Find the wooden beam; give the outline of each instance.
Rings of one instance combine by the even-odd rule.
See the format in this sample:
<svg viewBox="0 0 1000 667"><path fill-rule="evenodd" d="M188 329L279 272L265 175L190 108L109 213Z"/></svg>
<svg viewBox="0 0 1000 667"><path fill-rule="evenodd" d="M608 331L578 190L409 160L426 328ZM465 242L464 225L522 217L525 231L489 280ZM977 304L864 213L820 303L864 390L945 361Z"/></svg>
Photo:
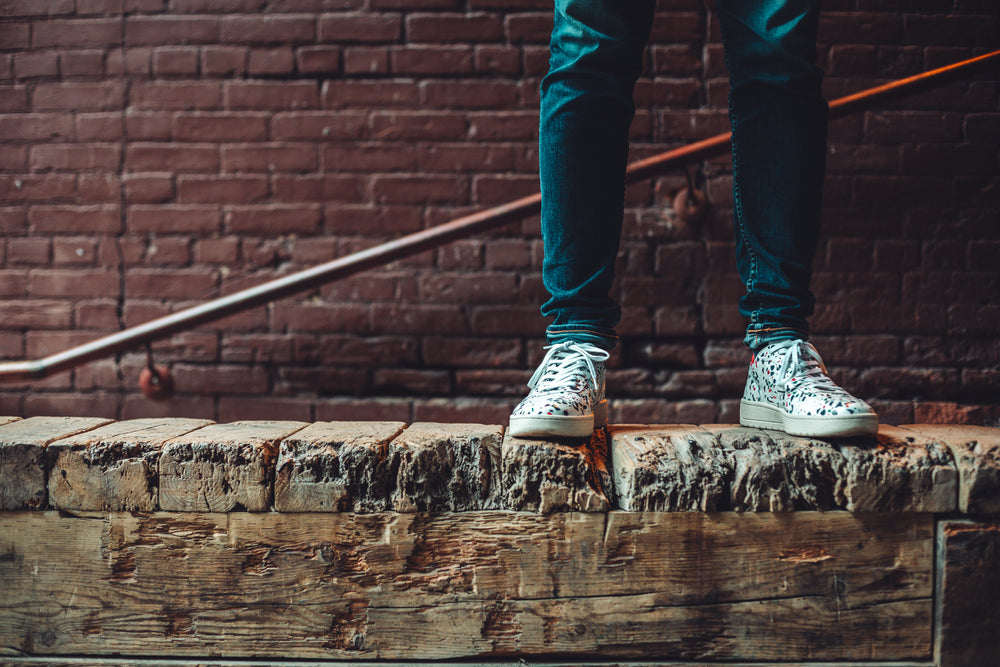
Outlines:
<svg viewBox="0 0 1000 667"><path fill-rule="evenodd" d="M842 512L754 513L555 513L498 512L346 514L206 513L86 514L23 512L0 513L0 581L0 645L15 655L106 655L291 659L387 660L573 656L582 659L641 659L711 661L929 661L931 657L933 517L921 514L854 515Z"/></svg>
<svg viewBox="0 0 1000 667"><path fill-rule="evenodd" d="M918 424L905 426L905 430L914 431L924 437L942 443L948 447L954 459L959 481L958 498L958 510L964 513L1000 514L1000 429L972 426Z"/></svg>

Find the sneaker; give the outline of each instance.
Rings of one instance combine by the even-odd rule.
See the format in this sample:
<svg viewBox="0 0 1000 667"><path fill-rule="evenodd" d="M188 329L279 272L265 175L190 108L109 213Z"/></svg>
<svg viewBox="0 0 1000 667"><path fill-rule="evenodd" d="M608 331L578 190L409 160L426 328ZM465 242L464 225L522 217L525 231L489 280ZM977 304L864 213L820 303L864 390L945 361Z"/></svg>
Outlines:
<svg viewBox="0 0 1000 667"><path fill-rule="evenodd" d="M590 437L595 429L607 424L607 401L605 397L605 371L608 352L592 344L567 341L546 347L548 352L528 382L530 393L515 409L510 418L510 434L515 437Z"/></svg>
<svg viewBox="0 0 1000 667"><path fill-rule="evenodd" d="M816 349L810 344L801 340L790 340L771 344L758 351L752 358L747 382L740 408L741 425L783 431L791 435L821 437L876 434L878 427L878 417L869 405L846 392L832 381Z"/></svg>

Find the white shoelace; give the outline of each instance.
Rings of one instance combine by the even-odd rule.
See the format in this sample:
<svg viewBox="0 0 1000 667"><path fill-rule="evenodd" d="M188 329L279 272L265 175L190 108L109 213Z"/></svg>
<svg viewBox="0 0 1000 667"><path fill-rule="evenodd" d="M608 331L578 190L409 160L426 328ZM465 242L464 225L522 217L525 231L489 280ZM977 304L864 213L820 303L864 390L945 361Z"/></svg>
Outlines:
<svg viewBox="0 0 1000 667"><path fill-rule="evenodd" d="M779 390L786 390L788 383L797 376L801 377L801 383L816 389L825 391L838 390L838 386L829 378L827 370L819 354L811 344L801 340L788 340L774 343L771 354L784 355L776 377L776 385Z"/></svg>
<svg viewBox="0 0 1000 667"><path fill-rule="evenodd" d="M535 389L537 384L542 384L544 389L575 389L579 377L584 374L589 375L592 388L598 391L598 380L595 362L606 361L610 356L608 352L591 344L568 341L544 347L548 352L528 382L528 388Z"/></svg>

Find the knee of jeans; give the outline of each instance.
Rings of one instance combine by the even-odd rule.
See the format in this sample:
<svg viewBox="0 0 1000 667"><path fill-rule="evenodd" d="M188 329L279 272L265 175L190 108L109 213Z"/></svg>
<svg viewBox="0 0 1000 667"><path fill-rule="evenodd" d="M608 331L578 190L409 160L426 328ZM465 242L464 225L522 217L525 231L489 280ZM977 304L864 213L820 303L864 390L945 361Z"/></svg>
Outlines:
<svg viewBox="0 0 1000 667"><path fill-rule="evenodd" d="M736 82L742 79L764 80L772 84L792 86L799 89L805 86L819 86L823 73L816 65L816 38L818 26L818 3L813 0L790 2L786 0L764 0L753 4L753 12L740 3L727 3L720 15L726 37L726 55L728 64Z"/></svg>

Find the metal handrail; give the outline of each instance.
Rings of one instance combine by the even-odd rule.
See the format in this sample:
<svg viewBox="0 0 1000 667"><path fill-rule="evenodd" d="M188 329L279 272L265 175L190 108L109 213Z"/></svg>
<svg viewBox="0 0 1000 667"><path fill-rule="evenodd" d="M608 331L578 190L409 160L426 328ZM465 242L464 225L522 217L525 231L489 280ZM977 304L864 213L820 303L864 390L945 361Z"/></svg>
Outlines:
<svg viewBox="0 0 1000 667"><path fill-rule="evenodd" d="M0 382L35 380L128 349L132 349L212 321L445 244L458 239L489 230L538 213L541 205L541 195L537 193L424 230L222 297L150 321L40 359L0 363ZM834 100L830 104L830 118L836 118L871 107L877 102L918 91L936 85L956 74L1000 58L1000 50L885 84ZM720 154L729 148L730 133L723 133L695 143L634 162L627 167L626 180L631 183Z"/></svg>

